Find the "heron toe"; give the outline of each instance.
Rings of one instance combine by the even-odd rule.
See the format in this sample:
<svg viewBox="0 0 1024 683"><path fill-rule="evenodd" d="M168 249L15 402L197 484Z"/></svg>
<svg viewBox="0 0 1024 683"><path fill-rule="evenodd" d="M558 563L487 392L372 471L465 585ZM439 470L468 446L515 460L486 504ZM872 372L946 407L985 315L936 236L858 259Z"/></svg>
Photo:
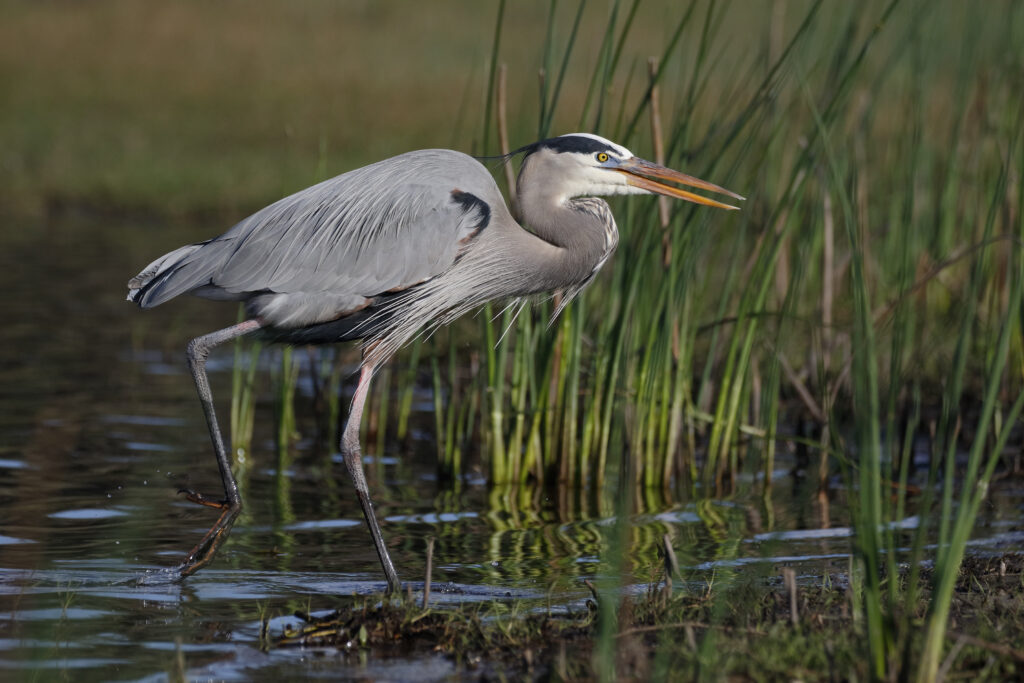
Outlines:
<svg viewBox="0 0 1024 683"><path fill-rule="evenodd" d="M207 497L202 494L187 488L182 488L178 490L178 494L185 494L186 499L194 503L208 507L222 510L227 508L231 505L230 501L225 499L217 500Z"/></svg>

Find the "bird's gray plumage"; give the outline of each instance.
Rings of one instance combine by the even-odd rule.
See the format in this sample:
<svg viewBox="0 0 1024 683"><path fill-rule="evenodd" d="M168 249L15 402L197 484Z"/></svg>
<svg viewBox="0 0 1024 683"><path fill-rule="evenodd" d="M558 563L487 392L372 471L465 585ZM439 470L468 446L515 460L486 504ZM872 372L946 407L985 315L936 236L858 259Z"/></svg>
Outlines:
<svg viewBox="0 0 1024 683"><path fill-rule="evenodd" d="M483 218L479 210L453 198L452 191L468 192L502 208L501 196L490 175L478 162L463 154L448 150L426 150L402 155L336 177L285 198L243 220L220 237L171 252L147 267L130 284L130 298L146 309L186 292L209 298L247 301L251 313L275 327L294 328L326 322L369 305L373 297L419 284L444 272L457 259L462 241L471 237Z"/></svg>

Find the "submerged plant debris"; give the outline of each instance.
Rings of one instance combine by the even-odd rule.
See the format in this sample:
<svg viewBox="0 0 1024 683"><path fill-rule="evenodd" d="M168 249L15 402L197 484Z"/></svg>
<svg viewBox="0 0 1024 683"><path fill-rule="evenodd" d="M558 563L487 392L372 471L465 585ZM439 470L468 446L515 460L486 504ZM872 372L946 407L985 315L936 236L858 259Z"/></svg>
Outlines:
<svg viewBox="0 0 1024 683"><path fill-rule="evenodd" d="M736 577L730 586L698 589L693 581L672 591L663 582L646 586L638 595L621 597L615 605L617 616L611 638L602 640L599 605L591 598L574 610L520 610L515 603L500 602L423 608L418 600L368 597L363 602L317 616L299 611L280 633L264 632L264 648L332 648L348 654L369 651L380 656L441 651L465 672L488 679L499 673L529 678L582 679L606 678L597 667L600 647L613 647L616 679L645 680L652 676L689 678L710 672L743 680L775 680L787 676L816 681L860 679L870 676L858 642L864 638L863 627L852 618L851 592L845 576L801 577L795 597L784 580L762 583ZM1024 553L971 558L964 563L954 595L949 640L952 647L944 675L1003 681L1024 674ZM915 616L923 619L928 596L923 596Z"/></svg>

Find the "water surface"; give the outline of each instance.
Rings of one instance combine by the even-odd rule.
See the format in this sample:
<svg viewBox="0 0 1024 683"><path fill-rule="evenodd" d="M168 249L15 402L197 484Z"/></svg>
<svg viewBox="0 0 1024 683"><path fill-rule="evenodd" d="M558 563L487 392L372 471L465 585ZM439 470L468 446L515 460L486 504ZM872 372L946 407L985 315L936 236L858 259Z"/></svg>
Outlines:
<svg viewBox="0 0 1024 683"><path fill-rule="evenodd" d="M307 382L300 383L298 442L282 455L275 445L273 398L267 379L258 409L255 444L240 475L246 509L214 565L181 582L170 571L211 524L216 512L187 502L176 491L184 485L214 495L220 487L206 429L184 361L184 346L190 338L234 322L234 307L184 299L144 313L124 301L126 279L167 249L217 233L221 226L193 225L170 227L65 215L35 224L9 224L0 275L5 323L0 329L0 664L3 679L161 680L181 657L190 677L230 680L274 679L300 676L441 679L461 674L455 663L432 652L260 649L260 621L269 618L271 632L280 631L296 609L315 612L353 603L386 587L340 456L318 438ZM416 438L402 443L387 437L382 453L367 443L367 474L394 563L415 593L423 583L427 539L435 538L432 600L438 605L497 600L520 602L525 608L578 610L589 593L582 580L607 574L606 554L615 517L612 492L494 491L471 462L460 481L439 480L433 457L432 414L417 417ZM796 566L804 581L847 571L851 534L839 482L828 506L818 498L816 483L791 474L783 459L771 500L739 496L705 508L653 492L640 496L631 515L629 583L637 587L658 577L660 540L667 533L694 581L727 568L772 578L782 565ZM972 552L1021 550L1020 491L1003 484L988 503ZM211 379L226 429L232 355L228 348L210 359ZM920 521L913 515L899 524L909 531ZM431 409L427 385L419 403ZM276 351L263 362L273 368Z"/></svg>

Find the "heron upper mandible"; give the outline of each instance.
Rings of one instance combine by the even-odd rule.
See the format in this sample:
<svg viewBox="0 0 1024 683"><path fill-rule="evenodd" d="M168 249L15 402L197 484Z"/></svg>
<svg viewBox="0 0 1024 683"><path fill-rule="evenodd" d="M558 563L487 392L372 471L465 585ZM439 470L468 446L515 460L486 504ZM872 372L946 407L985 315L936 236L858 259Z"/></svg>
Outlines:
<svg viewBox="0 0 1024 683"><path fill-rule="evenodd" d="M623 147L593 134L575 133L536 142L515 152L524 154L517 182L517 204L523 225L514 219L489 171L475 159L457 151L438 149L409 152L332 178L284 198L243 220L221 236L174 250L154 261L128 283L128 299L147 309L186 292L209 299L244 302L248 320L190 341L188 361L206 417L226 496L220 501L185 490L189 500L222 510L221 516L176 571L185 577L210 562L239 514L242 502L215 414L205 363L213 347L246 334L289 344L321 344L362 339L362 367L340 445L391 591L401 586L376 519L362 467L358 434L364 403L374 369L423 329L447 323L488 301L563 290L562 307L591 281L617 246L618 231L608 204L597 195L658 194L719 208L737 208L664 183L671 182L743 198L716 185L639 158Z"/></svg>

